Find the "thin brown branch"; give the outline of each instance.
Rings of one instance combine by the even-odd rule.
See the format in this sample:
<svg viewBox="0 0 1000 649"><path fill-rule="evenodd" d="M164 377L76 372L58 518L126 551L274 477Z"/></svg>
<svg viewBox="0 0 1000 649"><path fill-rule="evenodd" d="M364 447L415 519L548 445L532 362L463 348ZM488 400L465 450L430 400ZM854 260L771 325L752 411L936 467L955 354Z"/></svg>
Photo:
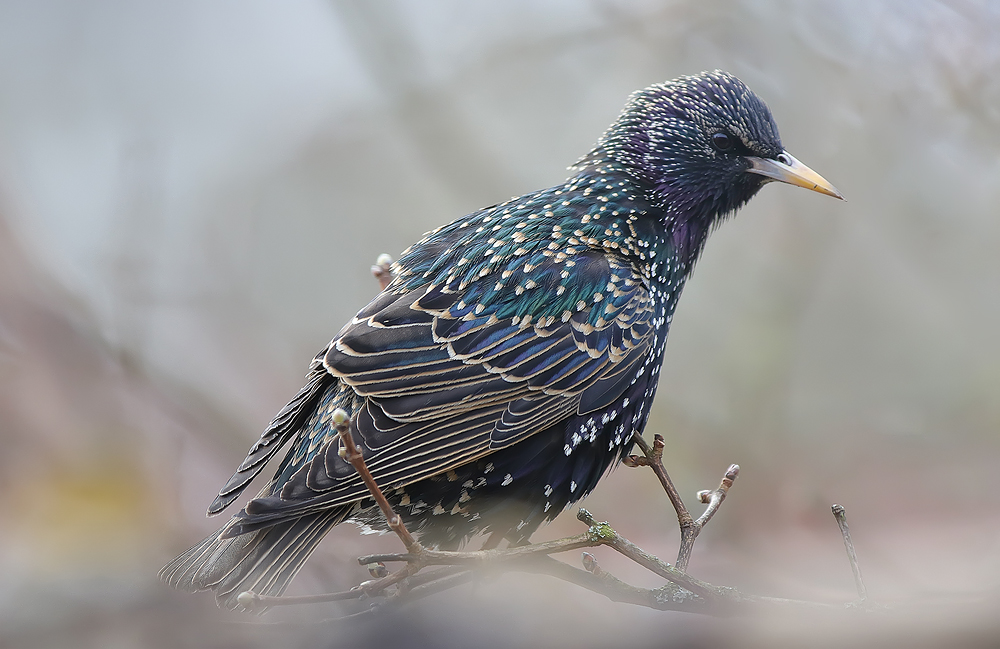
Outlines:
<svg viewBox="0 0 1000 649"><path fill-rule="evenodd" d="M380 595L389 587L415 574L416 570L409 564L399 570L379 579L369 580L349 590L315 595L301 596L263 596L251 591L245 591L239 594L238 601L240 605L250 610L279 606L307 604L356 599Z"/></svg>
<svg viewBox="0 0 1000 649"><path fill-rule="evenodd" d="M707 614L721 612L720 608L708 600L685 589L671 582L657 589L647 589L633 586L619 579L602 568L594 556L585 552L582 559L585 570L592 575L592 579L581 579L576 575L561 569L554 570L548 573L603 595L614 601L639 605L660 610L668 610ZM574 572L581 572L568 566Z"/></svg>
<svg viewBox="0 0 1000 649"><path fill-rule="evenodd" d="M586 533L561 539L500 550L495 549L467 552L455 552L424 549L418 556L407 553L367 555L358 558L360 565L386 561L405 561L420 565L459 565L481 567L503 563L511 563L541 555L545 555L587 547L606 545L655 573L680 586L707 599L729 598L731 590L714 586L696 579L645 551L619 534L606 522L597 522L586 509L581 509L576 517L590 527Z"/></svg>
<svg viewBox="0 0 1000 649"><path fill-rule="evenodd" d="M550 557L539 557L532 561L511 566L511 571L520 571L547 575L576 585L592 592L605 596L611 601L641 606L664 611L677 611L703 614L722 613L721 607L670 582L661 588L648 589L632 586L600 568L595 558L592 565L596 569L585 571Z"/></svg>
<svg viewBox="0 0 1000 649"><path fill-rule="evenodd" d="M719 487L715 490L704 490L697 493L700 502L708 505L700 517L695 521L695 525L700 529L711 520L725 499L729 489L739 475L740 465L732 464L724 475Z"/></svg>
<svg viewBox="0 0 1000 649"><path fill-rule="evenodd" d="M340 436L341 444L340 455L349 462L360 475L366 486L380 508L390 529L395 532L402 542L408 553L416 555L422 552L423 548L413 537L407 529L402 520L394 511L369 471L366 465L362 454L354 442L350 429L351 420L345 410L337 408L332 415L332 419Z"/></svg>
<svg viewBox="0 0 1000 649"><path fill-rule="evenodd" d="M666 471L662 461L662 457L664 445L664 438L658 434L654 435L654 443L652 448L639 433L634 433L633 437L637 446L642 450L645 456L640 465L646 465L651 467L661 484L676 512L683 537L684 530L691 527L694 521L684 504L678 492Z"/></svg>
<svg viewBox="0 0 1000 649"><path fill-rule="evenodd" d="M399 591L395 597L400 599L400 603L405 603L431 595L471 581L475 575L472 570L438 570L433 575L433 579L428 579L425 583L413 584L405 591Z"/></svg>
<svg viewBox="0 0 1000 649"><path fill-rule="evenodd" d="M731 589L718 587L693 578L646 552L619 534L606 522L597 522L586 509L581 509L577 518L590 527L586 533L557 540L500 550L496 549L467 552L454 552L423 549L418 553L382 554L359 557L359 564L366 566L384 561L407 561L403 568L382 578L370 580L350 590L322 595L294 597L266 597L247 592L240 595L240 603L250 609L274 606L304 604L364 598L368 596L385 596L394 601L409 598L409 592L422 584L471 569L485 569L501 565L506 570L527 570L530 566L545 565L537 563L552 553L606 545L671 582L675 585L652 594L640 589L642 595L628 594L634 588L622 582L613 588L613 598L639 597L645 601L662 597L669 590L671 600L686 601L696 597L713 604L745 600L744 596ZM429 565L443 565L452 568L418 575L420 570ZM613 576L607 575L600 578L605 582L618 582ZM455 585L464 581L456 578L441 583ZM396 592L386 593L386 589L396 583ZM589 580L591 590L597 586ZM577 576L576 581L589 579ZM432 589L422 589L422 594Z"/></svg>
<svg viewBox="0 0 1000 649"><path fill-rule="evenodd" d="M671 581L659 588L649 589L634 587L601 568L593 555L583 552L586 572L548 556L541 557L512 565L509 570L545 574L569 582L606 597L612 601L637 605L659 610L715 615L731 615L752 613L762 607L769 608L777 607L801 609L840 610L842 606L801 600L755 596L741 593L733 589L726 589L732 596L726 600L712 600L695 594Z"/></svg>
<svg viewBox="0 0 1000 649"><path fill-rule="evenodd" d="M445 551L425 549L418 555L408 553L367 555L358 558L358 562L363 565L375 562L397 561L418 562L424 565L485 565L519 559L540 554L549 554L587 547L592 547L603 544L600 540L595 539L588 533L585 533L561 539L515 547L502 550L497 549L463 552Z"/></svg>
<svg viewBox="0 0 1000 649"><path fill-rule="evenodd" d="M400 589L400 592L408 592L415 588L447 576L471 571L468 566L460 565L455 566L449 566L439 567L429 570L423 571L408 578L404 588Z"/></svg>
<svg viewBox="0 0 1000 649"><path fill-rule="evenodd" d="M388 526L397 534L407 551L403 553L367 555L357 559L376 575L385 573L385 561L407 562L405 566L395 572L364 582L351 590L321 595L294 597L267 597L248 592L240 593L239 602L248 609L366 598L370 596L383 596L386 602L401 603L445 590L471 580L474 570L502 564L505 569L538 572L551 575L605 595L611 599L666 610L721 613L733 604L770 601L742 594L734 589L716 586L690 576L679 566L673 566L648 553L616 532L607 522L597 522L586 509L580 509L577 518L589 526L586 533L551 541L505 549L486 549L475 552L456 552L425 549L414 539L373 478L350 431L350 417L339 408L332 417L343 444L340 453L357 471L385 516ZM657 434L652 448L639 438L637 442L646 457L635 459L633 466L649 465L653 468L675 506L680 520L684 514L691 523L682 529L682 550L687 547L687 557L698 533L717 511L737 476L740 467L732 464L717 490L698 493L700 500L708 505L697 521L691 519L662 464L663 438ZM658 589L642 589L629 585L603 570L593 555L584 552L585 572L550 558L549 554L598 545L606 545L667 580L668 584ZM842 522L849 554L853 557L846 522ZM369 609L339 619L371 615L375 609ZM419 574L422 569L432 564L448 567ZM851 559L859 585L861 575L856 569L856 558ZM773 600L784 604L792 600ZM386 590L395 585L395 591Z"/></svg>
<svg viewBox="0 0 1000 649"><path fill-rule="evenodd" d="M718 510L739 473L739 466L734 464L729 467L718 489L701 491L697 495L700 501L708 505L700 517L695 520L685 506L662 462L664 443L662 435L654 435L654 443L652 447L636 432L633 437L636 444L643 452L643 456L632 455L624 459L624 463L629 467L648 466L653 469L677 514L681 537L675 567L681 571L686 571L688 566L695 542L704 526L708 523Z"/></svg>
<svg viewBox="0 0 1000 649"><path fill-rule="evenodd" d="M391 270L391 265L394 261L390 255L383 253L377 259L375 264L371 268L371 272L378 282L382 291L389 285L393 277Z"/></svg>
<svg viewBox="0 0 1000 649"><path fill-rule="evenodd" d="M846 516L846 509L841 505L835 503L832 507L833 514L838 523L844 540L845 546L854 577L856 586L860 601L863 603L867 600L867 591L862 578L854 546L851 538Z"/></svg>
<svg viewBox="0 0 1000 649"><path fill-rule="evenodd" d="M718 587L696 579L675 567L646 552L630 541L620 535L606 522L597 522L586 509L581 508L576 518L590 526L588 533L601 540L603 545L607 545L640 565L674 583L696 594L711 600L731 598L731 589Z"/></svg>
<svg viewBox="0 0 1000 649"><path fill-rule="evenodd" d="M369 565L383 561L407 561L403 568L382 578L367 581L348 591L304 597L264 597L249 593L241 593L241 604L249 608L315 603L380 596L386 598L382 605L326 621L333 622L369 616L389 605L401 605L422 597L449 589L469 581L476 570L498 568L508 571L546 574L577 585L615 601L657 609L719 615L736 614L756 605L831 608L831 605L797 600L752 596L730 588L716 586L696 579L646 552L619 534L606 522L597 522L586 509L581 509L577 518L589 526L587 533L558 540L501 550L494 549L475 552L450 552L424 549L418 554L385 554L360 557L359 564ZM664 586L654 589L639 588L626 583L601 568L593 554L583 553L585 572L550 557L553 552L606 545L669 581ZM719 491L725 491L732 484L728 471ZM420 573L428 565L442 565L447 567Z"/></svg>
<svg viewBox="0 0 1000 649"><path fill-rule="evenodd" d="M423 584L451 575L469 571L465 566L452 566L417 574L413 566L409 565L384 577L367 581L349 590L308 596L262 596L250 591L242 592L238 598L239 603L250 611L277 606L297 605L349 600L356 600L385 595L387 588L407 580L407 587L399 590L405 592Z"/></svg>

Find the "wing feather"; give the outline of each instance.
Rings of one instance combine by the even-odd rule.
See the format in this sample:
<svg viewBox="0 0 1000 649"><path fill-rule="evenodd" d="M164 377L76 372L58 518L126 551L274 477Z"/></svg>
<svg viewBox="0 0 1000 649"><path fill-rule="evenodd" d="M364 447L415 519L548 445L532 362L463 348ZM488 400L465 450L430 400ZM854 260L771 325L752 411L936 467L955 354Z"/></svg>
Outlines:
<svg viewBox="0 0 1000 649"><path fill-rule="evenodd" d="M476 280L382 293L333 340L322 360L327 372L353 390L363 402L352 414L352 432L376 481L386 487L401 486L448 471L559 423L607 406L634 386L637 373L651 352L653 315L646 285L627 263L601 251L586 251L565 265L550 258L534 270L540 281L528 288L562 296L548 301L537 293L521 301L531 309L518 312L518 292L491 290L514 271L499 269ZM276 486L272 494L250 502L229 533L247 531L275 521L350 503L368 495L363 483L346 461L339 457L337 439L328 436L321 448Z"/></svg>

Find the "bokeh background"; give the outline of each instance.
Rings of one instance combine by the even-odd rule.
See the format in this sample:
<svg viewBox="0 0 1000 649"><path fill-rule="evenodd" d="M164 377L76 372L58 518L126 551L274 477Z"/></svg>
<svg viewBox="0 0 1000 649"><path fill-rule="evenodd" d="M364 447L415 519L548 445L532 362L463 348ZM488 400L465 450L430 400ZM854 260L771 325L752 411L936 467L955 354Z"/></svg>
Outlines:
<svg viewBox="0 0 1000 649"><path fill-rule="evenodd" d="M3 0L0 14L0 647L485 646L864 646L991 646L1000 640L1000 499L995 490L1000 433L1000 3L968 1L745 2L624 0L169 2ZM204 509L269 419L298 389L310 358L377 289L368 269L380 252L396 255L423 232L485 205L558 182L614 118L631 90L714 67L736 73L770 104L788 150L836 184L849 202L772 184L714 235L678 307L651 425L667 437L667 465L684 496L715 485L730 462L744 469L725 506L699 540L690 570L699 577L761 594L847 603L856 595L830 504L845 504L871 596L894 607L886 616L772 615L726 621L638 609L544 578L506 574L430 599L372 626L281 625L217 610L211 598L170 592L155 579L158 567L222 522L204 519ZM643 547L670 559L678 533L665 499L648 471L618 468L585 504ZM345 588L368 576L353 557L397 542L344 525L331 534L292 587L296 593ZM600 550L602 565L638 585L656 586L656 578ZM568 514L535 538L577 533L581 526ZM297 620L351 610L316 607L288 613Z"/></svg>

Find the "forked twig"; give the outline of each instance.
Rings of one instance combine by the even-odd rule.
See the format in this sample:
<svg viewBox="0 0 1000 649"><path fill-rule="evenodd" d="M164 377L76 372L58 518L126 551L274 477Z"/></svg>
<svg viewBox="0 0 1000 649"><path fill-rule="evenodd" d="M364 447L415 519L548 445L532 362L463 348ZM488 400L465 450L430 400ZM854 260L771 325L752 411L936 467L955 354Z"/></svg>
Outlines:
<svg viewBox="0 0 1000 649"><path fill-rule="evenodd" d="M700 517L695 521L695 525L700 529L711 520L725 499L728 493L739 473L740 467L736 464L732 464L725 473L719 487L714 490L705 490L699 491L696 495L701 503L708 505Z"/></svg>
<svg viewBox="0 0 1000 649"><path fill-rule="evenodd" d="M407 566L382 578L364 582L349 590L315 595L299 596L263 596L251 591L245 591L239 594L237 599L239 604L249 610L279 606L307 604L356 599L360 599L381 594L388 588L413 575L414 571Z"/></svg>
<svg viewBox="0 0 1000 649"><path fill-rule="evenodd" d="M675 567L681 571L686 571L695 542L704 527L717 512L737 477L740 469L738 465L732 464L724 475L719 488L712 490L704 490L697 493L700 502L707 504L706 509L698 519L693 519L664 467L662 459L665 438L658 434L654 435L654 442L652 448L638 433L634 433L633 438L636 444L643 452L644 456L632 455L625 458L624 463L629 467L648 466L654 471L676 512L681 536Z"/></svg>
<svg viewBox="0 0 1000 649"><path fill-rule="evenodd" d="M587 532L557 540L505 549L490 549L471 552L451 552L424 548L415 541L372 477L350 433L350 420L343 411L334 412L334 420L343 441L343 455L358 472L408 552L403 553L366 555L359 558L359 563L381 574L385 562L406 562L399 570L362 583L350 590L320 595L292 597L264 597L251 592L240 593L239 603L247 609L382 597L382 604L331 621L370 616L386 605L408 602L468 582L476 569L493 568L549 575L603 595L614 601L634 604L656 609L708 614L729 614L759 605L828 608L834 606L815 602L755 596L704 582L646 552L619 534L606 522L599 522L585 509L580 509L576 518L589 526ZM593 554L583 552L584 571L552 558L553 553L603 545L611 548L667 580L668 584L656 589L637 588L602 570ZM709 505L692 527L699 530L714 515L736 476L738 469L734 464L727 473L718 489L699 493L700 499ZM845 522L842 526L861 594L863 587ZM423 572L424 568L434 565L443 567Z"/></svg>
<svg viewBox="0 0 1000 649"><path fill-rule="evenodd" d="M322 595L294 597L266 597L250 592L241 593L238 598L240 604L249 609L264 607L355 599L371 596L382 595L394 600L399 599L420 586L420 593L434 592L463 582L466 577L459 577L470 570L502 564L506 567L537 565L549 554L587 547L606 545L671 582L689 594L685 597L700 597L700 606L744 599L733 590L718 587L696 579L646 552L620 535L606 522L597 522L585 508L579 511L577 518L589 526L586 533L547 542L502 549L490 549L473 552L457 552L426 549L413 538L400 517L393 509L367 467L362 453L353 440L350 417L341 408L331 414L342 444L340 454L358 472L386 519L388 526L395 532L406 549L406 553L369 555L358 558L361 565L378 566L379 573L384 567L383 562L405 562L404 566L395 572L365 582L350 590ZM416 574L431 564L452 567L426 576ZM387 589L396 585L396 591L387 595Z"/></svg>

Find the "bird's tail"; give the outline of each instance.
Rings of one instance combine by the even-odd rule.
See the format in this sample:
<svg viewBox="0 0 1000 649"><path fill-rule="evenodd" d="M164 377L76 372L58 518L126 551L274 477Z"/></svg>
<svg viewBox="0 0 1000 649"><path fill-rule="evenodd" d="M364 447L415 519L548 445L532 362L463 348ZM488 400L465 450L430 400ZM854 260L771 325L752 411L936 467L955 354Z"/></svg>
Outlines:
<svg viewBox="0 0 1000 649"><path fill-rule="evenodd" d="M279 522L272 526L230 538L221 538L229 525L210 535L163 567L158 575L169 585L188 592L213 590L220 606L235 610L248 610L238 602L239 593L250 590L259 595L276 596L281 594L328 531L346 517L349 508L338 508Z"/></svg>

